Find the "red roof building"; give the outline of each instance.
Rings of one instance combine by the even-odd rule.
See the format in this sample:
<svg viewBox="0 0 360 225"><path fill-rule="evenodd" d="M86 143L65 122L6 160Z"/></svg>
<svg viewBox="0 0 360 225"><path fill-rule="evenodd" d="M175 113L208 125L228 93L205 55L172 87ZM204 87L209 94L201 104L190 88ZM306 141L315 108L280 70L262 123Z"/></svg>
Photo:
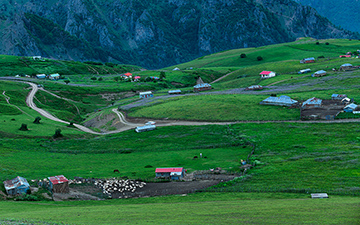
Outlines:
<svg viewBox="0 0 360 225"><path fill-rule="evenodd" d="M266 78L275 77L276 75L276 73L272 71L262 71L260 74L261 78Z"/></svg>
<svg viewBox="0 0 360 225"><path fill-rule="evenodd" d="M182 167L178 168L156 168L155 172L156 174L156 178L165 178L175 180L179 180L184 177L185 173L185 169Z"/></svg>
<svg viewBox="0 0 360 225"><path fill-rule="evenodd" d="M341 55L338 57L343 58L351 58L351 55Z"/></svg>
<svg viewBox="0 0 360 225"><path fill-rule="evenodd" d="M128 77L132 76L132 73L128 73L130 72L123 74Z"/></svg>
<svg viewBox="0 0 360 225"><path fill-rule="evenodd" d="M50 187L54 194L55 193L69 193L69 188L68 179L63 175L57 175L59 176L48 177L50 183Z"/></svg>

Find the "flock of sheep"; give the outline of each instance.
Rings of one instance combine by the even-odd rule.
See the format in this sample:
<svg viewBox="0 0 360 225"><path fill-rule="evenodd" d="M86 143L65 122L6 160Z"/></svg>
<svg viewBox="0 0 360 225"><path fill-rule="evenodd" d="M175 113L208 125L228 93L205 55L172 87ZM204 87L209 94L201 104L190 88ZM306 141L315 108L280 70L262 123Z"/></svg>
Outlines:
<svg viewBox="0 0 360 225"><path fill-rule="evenodd" d="M133 193L135 192L137 188L143 188L147 184L144 182L129 180L118 180L115 178L111 178L113 179L101 180L97 180L94 182L95 186L96 186L102 189L104 194L109 195L107 196L112 197L112 193L119 192L123 194L118 197L121 198L127 198L126 192L130 192Z"/></svg>

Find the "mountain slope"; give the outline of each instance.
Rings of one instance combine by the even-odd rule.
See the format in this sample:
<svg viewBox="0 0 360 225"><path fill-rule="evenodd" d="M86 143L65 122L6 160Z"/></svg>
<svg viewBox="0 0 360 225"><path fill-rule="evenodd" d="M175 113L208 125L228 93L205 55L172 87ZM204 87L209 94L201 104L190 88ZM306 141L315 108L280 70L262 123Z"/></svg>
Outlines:
<svg viewBox="0 0 360 225"><path fill-rule="evenodd" d="M30 0L20 0L17 4L3 3L1 7L2 33L2 43L0 47L0 54L27 55L40 55L60 59L112 61L129 64L136 64L149 68L158 68L191 60L200 56L228 49L265 45L290 41L298 37L309 36L316 38L355 38L359 35L335 27L326 19L318 15L314 9L300 5L290 0L204 0L198 1L172 0L159 2L154 0L143 1L137 0L126 1L112 0L107 1L95 0L74 0L52 1L40 0L35 2Z"/></svg>

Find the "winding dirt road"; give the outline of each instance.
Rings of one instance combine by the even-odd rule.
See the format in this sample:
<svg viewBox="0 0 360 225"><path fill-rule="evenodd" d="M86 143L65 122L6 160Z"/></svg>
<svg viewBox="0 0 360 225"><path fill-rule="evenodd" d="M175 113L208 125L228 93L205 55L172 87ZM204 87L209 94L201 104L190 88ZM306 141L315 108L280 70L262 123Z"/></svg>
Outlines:
<svg viewBox="0 0 360 225"><path fill-rule="evenodd" d="M247 121L225 122L207 122L185 121L158 121L161 122L156 125L158 126L189 126L212 125L225 125L245 123L282 123L286 122L293 123L345 123L360 122L360 119L344 119L342 120L320 121L258 121ZM119 112L117 108L111 109L119 118L120 123L124 124L124 126L117 130L107 132L103 132L99 133L92 130L87 127L77 124L72 124L77 128L85 132L97 135L103 135L117 133L136 128L138 126L143 126L143 123L134 123L128 122L123 114ZM33 87L26 100L27 105L39 113L43 116L54 121L66 124L71 124L68 122L60 119L52 115L48 112L44 110L37 107L33 100L35 95L38 90L38 88L36 84L28 82L24 82ZM55 96L62 98L56 95L52 95Z"/></svg>

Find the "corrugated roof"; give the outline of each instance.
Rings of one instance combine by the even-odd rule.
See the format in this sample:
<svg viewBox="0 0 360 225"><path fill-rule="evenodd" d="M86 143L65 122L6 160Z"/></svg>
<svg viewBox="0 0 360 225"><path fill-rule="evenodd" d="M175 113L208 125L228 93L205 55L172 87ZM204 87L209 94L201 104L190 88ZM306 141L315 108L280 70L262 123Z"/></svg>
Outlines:
<svg viewBox="0 0 360 225"><path fill-rule="evenodd" d="M169 173L176 172L182 172L184 168L182 167L178 168L156 168L155 172L158 173L162 173L171 172Z"/></svg>
<svg viewBox="0 0 360 225"><path fill-rule="evenodd" d="M172 90L168 91L168 93L178 93L182 91L180 90Z"/></svg>
<svg viewBox="0 0 360 225"><path fill-rule="evenodd" d="M30 186L26 179L22 177L18 176L17 177L11 180L8 180L3 182L4 184L5 189L8 190L14 189L23 185L30 187Z"/></svg>
<svg viewBox="0 0 360 225"><path fill-rule="evenodd" d="M312 70L309 68L307 69L300 70L301 73L310 72Z"/></svg>
<svg viewBox="0 0 360 225"><path fill-rule="evenodd" d="M316 71L315 74L319 74L326 73L326 71L322 70L318 70L320 71Z"/></svg>
<svg viewBox="0 0 360 225"><path fill-rule="evenodd" d="M262 75L269 75L269 74L274 72L271 71L263 71L259 74Z"/></svg>
<svg viewBox="0 0 360 225"><path fill-rule="evenodd" d="M292 99L288 96L282 95L284 96L276 97L271 96L264 100L262 101L264 102L278 104L287 104L285 105L291 104L289 105L297 103L297 101Z"/></svg>
<svg viewBox="0 0 360 225"><path fill-rule="evenodd" d="M154 125L146 125L144 126L139 126L135 128L139 130L150 129L154 129L157 127Z"/></svg>
<svg viewBox="0 0 360 225"><path fill-rule="evenodd" d="M320 105L322 104L322 100L314 97L312 98L311 98L307 100L304 102L303 102L302 106L309 104L310 105Z"/></svg>
<svg viewBox="0 0 360 225"><path fill-rule="evenodd" d="M253 85L247 88L250 89L255 89L262 88L262 86L260 85Z"/></svg>
<svg viewBox="0 0 360 225"><path fill-rule="evenodd" d="M56 184L60 184L63 183L68 182L68 179L63 175L58 175L56 176L48 177L49 181L54 185Z"/></svg>
<svg viewBox="0 0 360 225"><path fill-rule="evenodd" d="M211 85L207 83L202 83L204 84L198 84L194 86L194 88L198 88L207 87L211 87Z"/></svg>
<svg viewBox="0 0 360 225"><path fill-rule="evenodd" d="M305 58L304 61L316 60L315 59L314 57L309 57L311 58Z"/></svg>
<svg viewBox="0 0 360 225"><path fill-rule="evenodd" d="M344 107L346 108L344 109L349 108L354 110L359 106L353 103L352 103L350 104Z"/></svg>
<svg viewBox="0 0 360 225"><path fill-rule="evenodd" d="M132 73L128 73L130 72L123 74L126 76L132 76Z"/></svg>
<svg viewBox="0 0 360 225"><path fill-rule="evenodd" d="M339 97L344 98L348 96L345 94L332 94L332 96L330 97L335 98L341 98Z"/></svg>

